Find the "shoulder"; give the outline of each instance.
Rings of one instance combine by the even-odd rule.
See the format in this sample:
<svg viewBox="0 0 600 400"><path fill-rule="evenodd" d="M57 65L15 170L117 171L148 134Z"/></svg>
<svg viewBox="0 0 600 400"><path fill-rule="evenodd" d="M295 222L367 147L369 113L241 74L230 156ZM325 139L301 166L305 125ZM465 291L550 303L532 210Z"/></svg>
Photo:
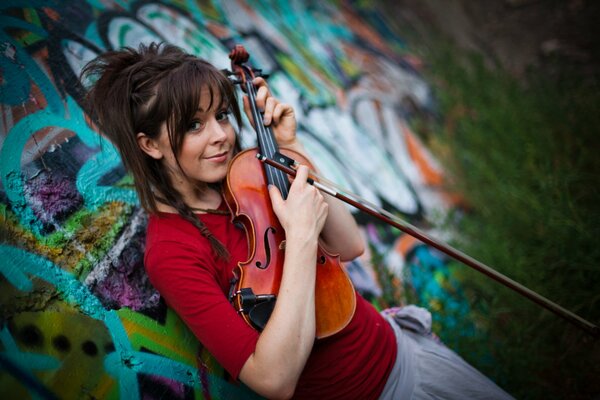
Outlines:
<svg viewBox="0 0 600 400"><path fill-rule="evenodd" d="M149 273L158 266L162 270L192 265L205 266L211 265L213 257L209 241L205 238L193 224L176 214L161 213L150 216L148 223L147 230L144 263Z"/></svg>
<svg viewBox="0 0 600 400"><path fill-rule="evenodd" d="M177 214L163 213L150 215L147 228L146 237L146 251L155 247L179 245L177 247L191 247L198 250L208 245L208 240L202 236L197 227Z"/></svg>
<svg viewBox="0 0 600 400"><path fill-rule="evenodd" d="M197 228L190 222L178 214L174 213L162 213L150 214L148 222L147 231L148 235L160 239L164 237L169 237L172 235L176 235L176 237L188 237L195 232L198 232Z"/></svg>

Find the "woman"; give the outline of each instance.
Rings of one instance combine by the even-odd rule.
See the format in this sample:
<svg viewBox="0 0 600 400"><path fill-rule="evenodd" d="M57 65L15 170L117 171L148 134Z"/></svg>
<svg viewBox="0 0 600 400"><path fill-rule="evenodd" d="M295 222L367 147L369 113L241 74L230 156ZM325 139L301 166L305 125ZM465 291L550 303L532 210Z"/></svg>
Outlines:
<svg viewBox="0 0 600 400"><path fill-rule="evenodd" d="M318 241L345 260L351 260L363 252L363 243L354 219L343 204L333 198L324 196L306 182L308 170L301 166L285 201L274 187L268 189L273 209L286 233L284 270L275 307L263 331L259 333L246 324L229 302L228 293L235 265L248 258L248 246L244 231L233 224L222 197L221 188L229 163L239 148L234 127L242 125L233 86L225 76L210 64L169 45L152 44L105 53L86 66L82 75L95 82L87 96L91 118L117 147L128 170L132 173L141 204L150 213L145 254L145 267L152 283L203 344L234 379L241 381L257 393L268 398L423 398L429 395L445 398L509 398L505 393L446 348L423 335L400 329L392 316L383 317L358 294L355 314L349 324L339 333L322 340L315 340L315 263ZM257 105L264 110L264 124L272 127L279 145L307 155L296 136L296 123L293 109L272 96L265 81L257 77ZM407 319L398 314L397 321L418 321L418 314L410 313ZM446 388L448 378L455 383L449 392ZM248 100L244 97L244 107L250 119Z"/></svg>

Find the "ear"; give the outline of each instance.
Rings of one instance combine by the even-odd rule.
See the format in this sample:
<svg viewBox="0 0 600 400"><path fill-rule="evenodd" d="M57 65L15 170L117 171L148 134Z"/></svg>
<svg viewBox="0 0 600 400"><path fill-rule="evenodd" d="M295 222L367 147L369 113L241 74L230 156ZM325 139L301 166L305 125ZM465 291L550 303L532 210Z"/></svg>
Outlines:
<svg viewBox="0 0 600 400"><path fill-rule="evenodd" d="M136 135L138 145L140 149L151 157L158 160L163 158L164 156L163 152L160 149L156 140L149 137L141 132Z"/></svg>

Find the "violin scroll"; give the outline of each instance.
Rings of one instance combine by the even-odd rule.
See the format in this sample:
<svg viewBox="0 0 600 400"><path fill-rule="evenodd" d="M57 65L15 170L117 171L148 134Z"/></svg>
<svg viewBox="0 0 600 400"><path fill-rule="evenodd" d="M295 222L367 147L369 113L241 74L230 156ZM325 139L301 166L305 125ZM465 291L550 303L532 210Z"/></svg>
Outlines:
<svg viewBox="0 0 600 400"><path fill-rule="evenodd" d="M250 56L248 52L246 50L243 45L236 45L231 51L229 55L230 61L231 59L232 64L239 65L244 63L247 62Z"/></svg>
<svg viewBox="0 0 600 400"><path fill-rule="evenodd" d="M250 56L246 49L241 45L236 45L229 54L229 57L231 61L231 67L234 75L235 75L240 79L239 83L243 84L242 87L246 84L247 78L254 79L253 71L243 65L249 60Z"/></svg>

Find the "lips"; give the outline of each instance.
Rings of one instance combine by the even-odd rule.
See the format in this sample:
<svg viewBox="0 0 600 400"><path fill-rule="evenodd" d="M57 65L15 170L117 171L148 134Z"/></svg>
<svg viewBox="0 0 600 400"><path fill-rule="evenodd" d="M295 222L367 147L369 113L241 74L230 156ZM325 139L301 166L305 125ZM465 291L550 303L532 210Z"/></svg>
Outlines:
<svg viewBox="0 0 600 400"><path fill-rule="evenodd" d="M229 151L225 151L220 153L209 157L206 157L207 160L217 162L221 162L225 161L228 157L229 153Z"/></svg>

